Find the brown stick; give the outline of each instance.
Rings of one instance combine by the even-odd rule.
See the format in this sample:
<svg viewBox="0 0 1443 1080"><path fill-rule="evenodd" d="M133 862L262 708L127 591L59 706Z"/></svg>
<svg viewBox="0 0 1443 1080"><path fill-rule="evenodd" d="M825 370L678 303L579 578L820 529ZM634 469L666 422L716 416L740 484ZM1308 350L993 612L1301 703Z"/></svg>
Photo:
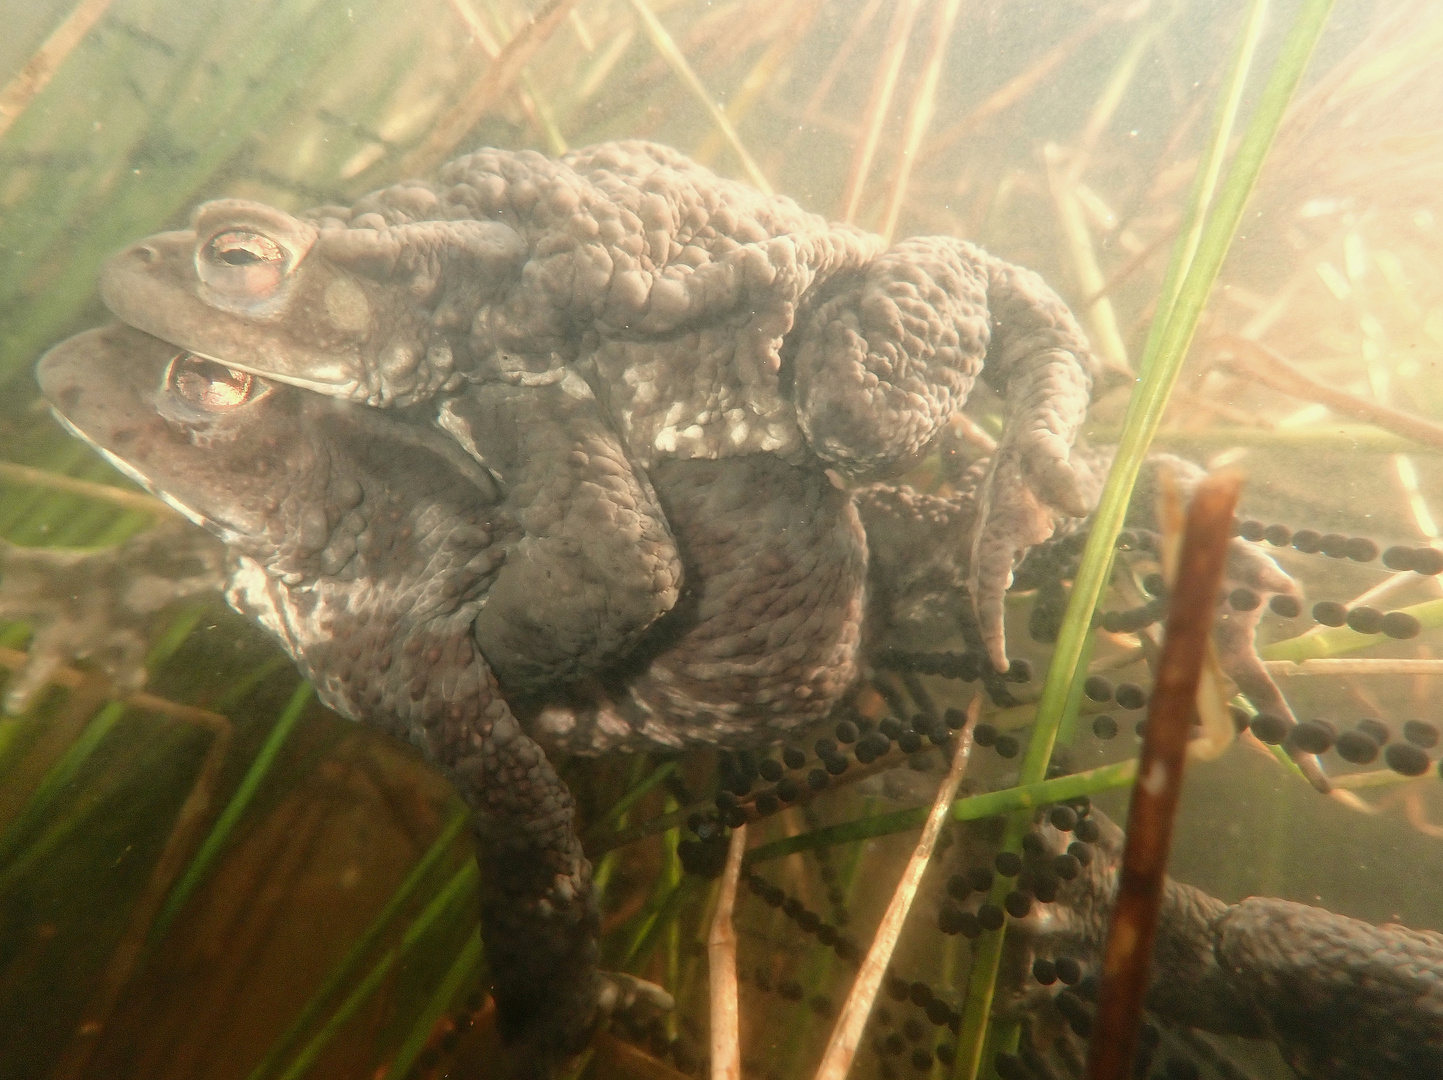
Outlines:
<svg viewBox="0 0 1443 1080"><path fill-rule="evenodd" d="M0 137L20 118L33 99L44 89L64 61L110 6L112 0L81 0L66 19L57 27L21 70L0 91Z"/></svg>
<svg viewBox="0 0 1443 1080"><path fill-rule="evenodd" d="M1126 1080L1131 1077L1176 808L1181 790L1188 742L1201 670L1207 651L1241 480L1235 472L1208 476L1199 486L1189 509L1149 711L1131 803L1117 897L1104 953L1101 992L1088 1055L1088 1080Z"/></svg>
<svg viewBox="0 0 1443 1080"><path fill-rule="evenodd" d="M503 50L503 45L482 22L470 5L469 0L448 0L450 6L457 17L465 26L477 48L485 55L488 61L494 62ZM518 86L515 93L517 102L528 122L536 131L545 133L545 122L533 96Z"/></svg>
<svg viewBox="0 0 1443 1080"><path fill-rule="evenodd" d="M854 223L860 206L863 191L870 172L890 107L915 19L922 0L901 0L894 9L892 22L866 108L862 138L857 142L848 175L839 216L844 222Z"/></svg>
<svg viewBox="0 0 1443 1080"><path fill-rule="evenodd" d="M711 1007L711 1080L740 1080L739 1023L736 966L736 936L732 918L741 865L746 846L747 826L741 825L732 831L727 861L721 880L718 901L708 938L708 960Z"/></svg>
<svg viewBox="0 0 1443 1080"><path fill-rule="evenodd" d="M496 102L511 89L525 67L566 18L576 0L553 0L510 40L473 86L433 127L427 137L407 154L399 169L401 176L422 176L430 173L451 155L462 140Z"/></svg>
<svg viewBox="0 0 1443 1080"><path fill-rule="evenodd" d="M882 4L882 0L867 0L866 5L854 19L847 35L829 62L827 67L812 89L811 95L802 111L803 120L817 124L823 117L822 108L837 78L859 44L868 36L873 21Z"/></svg>
<svg viewBox="0 0 1443 1080"><path fill-rule="evenodd" d="M599 1030L593 1035L591 1045L594 1052L594 1065L590 1073L597 1080L691 1080L687 1076L638 1047L624 1041L609 1032Z"/></svg>
<svg viewBox="0 0 1443 1080"><path fill-rule="evenodd" d="M122 507L168 518L179 516L177 511L158 499L146 494L125 490L111 485L88 481L62 474L0 460L0 480L22 485L31 485L106 501Z"/></svg>
<svg viewBox="0 0 1443 1080"><path fill-rule="evenodd" d="M215 735L140 898L133 907L125 930L101 976L67 1048L51 1074L52 1080L69 1080L83 1076L99 1043L98 1034L106 1028L128 984L143 962L147 936L170 891L203 840L209 822L212 797L229 752L231 729L225 718L210 713L225 724L213 728Z"/></svg>
<svg viewBox="0 0 1443 1080"><path fill-rule="evenodd" d="M1119 17L1118 9L1111 5L1098 10L1089 22L1044 53L1030 68L1011 79L958 121L937 135L921 155L921 162L928 162L995 116L1024 98L1044 82L1068 59L1092 38Z"/></svg>
<svg viewBox="0 0 1443 1080"><path fill-rule="evenodd" d="M115 698L134 708L163 715L210 729L218 735L228 739L230 732L230 721L224 716L209 710L168 700L142 691L127 693ZM74 691L84 686L91 677L73 668L63 667L50 675L48 682ZM0 665L13 671L21 671L30 661L30 654L23 651L0 647Z"/></svg>
<svg viewBox="0 0 1443 1080"><path fill-rule="evenodd" d="M936 91L947 50L962 0L938 0L938 8L931 42L920 83L915 93L909 113L905 135L888 195L880 232L887 243L891 243L906 194L911 175L923 137L933 117Z"/></svg>
<svg viewBox="0 0 1443 1080"><path fill-rule="evenodd" d="M769 181L743 143L732 121L717 103L715 97L702 81L683 51L645 0L630 0L631 5L645 33L660 57L689 90L710 117L717 130L721 133L753 185L769 196L773 192Z"/></svg>
<svg viewBox="0 0 1443 1080"><path fill-rule="evenodd" d="M1443 426L1395 408L1365 399L1317 380L1285 359L1275 351L1254 341L1232 335L1227 335L1218 339L1216 347L1220 357L1220 365L1233 374L1256 381L1294 397L1322 404L1335 413L1365 422L1428 446L1443 448Z"/></svg>

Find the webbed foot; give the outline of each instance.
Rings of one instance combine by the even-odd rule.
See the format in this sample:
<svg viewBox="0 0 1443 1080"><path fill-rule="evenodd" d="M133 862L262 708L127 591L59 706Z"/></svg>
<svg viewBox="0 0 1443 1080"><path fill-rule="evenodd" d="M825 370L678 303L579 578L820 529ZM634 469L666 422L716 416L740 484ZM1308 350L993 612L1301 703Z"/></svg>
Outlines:
<svg viewBox="0 0 1443 1080"><path fill-rule="evenodd" d="M1224 596L1215 613L1213 641L1220 670L1260 714L1270 714L1282 722L1285 731L1291 731L1298 723L1283 693L1265 667L1257 648L1257 628L1273 597L1281 595L1301 600L1301 590L1296 581L1258 544L1235 536L1230 542L1222 590ZM1130 525L1156 529L1160 476L1166 471L1185 501L1205 473L1198 465L1169 454L1152 454L1141 473L1128 520ZM1301 772L1317 790L1327 795L1333 788L1317 756L1302 751L1283 742Z"/></svg>
<svg viewBox="0 0 1443 1080"><path fill-rule="evenodd" d="M1008 670L1002 621L1002 598L1012 579L1012 570L1030 546L1049 538L1060 519L1085 517L1093 510L1102 477L1073 446L1089 405L1096 362L1078 323L1066 306L1036 273L975 252L988 266L987 300L992 332L984 378L1005 391L1006 404L1003 431L988 474L978 493L978 511L972 563L972 595L990 659L998 671Z"/></svg>
<svg viewBox="0 0 1443 1080"><path fill-rule="evenodd" d="M663 988L651 982L623 972L601 971L596 1011L596 1028L609 1029L614 1023L643 1028L653 1018L672 1011L675 1007L675 998Z"/></svg>
<svg viewBox="0 0 1443 1080"><path fill-rule="evenodd" d="M186 524L168 521L111 548L95 550L28 548L0 541L0 620L25 621L33 628L30 659L8 688L2 701L5 713L22 713L58 669L78 659L90 660L104 670L122 693L139 689L146 680L144 661L156 616L175 601L219 591L223 585L224 550L217 540Z"/></svg>
<svg viewBox="0 0 1443 1080"><path fill-rule="evenodd" d="M1006 440L1000 445L976 494L976 514L970 549L968 588L989 660L998 672L1009 669L1004 622L1006 593L1012 584L1014 569L1029 549L1050 539L1063 515L1039 495L1036 478L1027 471L1028 454L1013 441ZM1073 487L1072 495L1081 503L1080 477L1075 474L1069 482Z"/></svg>
<svg viewBox="0 0 1443 1080"><path fill-rule="evenodd" d="M979 375L1006 395L1003 435L977 498L976 528L964 553L970 555L972 596L989 658L999 673L1008 669L1001 610L1014 565L1030 546L1050 536L1057 519L1088 515L1094 495L1093 475L1071 451L1088 405L1096 363L1080 327L1061 299L1034 273L1005 262L968 243L948 237L912 237L879 256L800 318L793 379L798 421L813 450L826 461L854 474L888 466L919 453L964 405Z"/></svg>

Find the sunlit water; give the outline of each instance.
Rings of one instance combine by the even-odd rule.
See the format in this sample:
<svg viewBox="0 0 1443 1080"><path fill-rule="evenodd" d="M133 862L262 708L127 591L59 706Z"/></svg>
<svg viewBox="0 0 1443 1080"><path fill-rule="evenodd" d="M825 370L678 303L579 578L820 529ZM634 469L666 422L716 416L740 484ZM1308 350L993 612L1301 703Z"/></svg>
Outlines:
<svg viewBox="0 0 1443 1080"><path fill-rule="evenodd" d="M403 1048L431 1042L415 1076L455 1050L446 1025L473 1012L482 972L456 962L475 925L469 893L433 906L469 857L465 831L450 840L339 986L287 1043L279 1042L459 810L444 784L409 755L308 705L208 869L177 909L164 904L286 709L297 679L271 642L216 601L179 612L147 689L165 701L213 709L229 727L161 707L106 712L100 683L53 693L0 730L0 1077L245 1077L272 1050L276 1077L313 1046L309 1077L372 1077ZM521 3L280 0L258 5L115 0L62 59L65 22L106 6L0 2L0 460L107 484L117 477L40 410L29 370L44 347L105 318L93 291L98 262L129 240L183 222L196 202L231 194L291 208L351 200L436 155L426 143L525 25ZM1244 517L1409 547L1438 541L1439 445L1231 372L1221 359L1238 337L1264 345L1328 388L1423 419L1443 420L1438 366L1443 355L1443 209L1438 202L1441 19L1428 3L1339 3L1264 170L1163 425L1162 445L1206 465L1234 464L1245 472ZM1244 12L1240 0L1133 6L990 2L961 5L930 104L919 96L944 4L920 4L855 219L878 228L898 197L896 235L950 232L1041 273L1072 304L1113 375L1099 385L1085 438L1115 440L1162 274ZM1370 921L1443 929L1443 795L1435 767L1417 780L1360 789L1367 812L1321 797L1247 738L1190 773L1177 827L1172 873L1230 902L1252 894L1291 898ZM773 188L828 216L840 216L902 4L839 2L670 4L660 20ZM460 143L550 151L625 136L665 141L738 178L748 173L629 3L586 0L541 43L519 79L483 104ZM744 1073L786 1079L809 1075L851 974L812 938L752 898L740 905ZM671 1062L694 1066L705 1044L704 885L664 910L660 930L646 933L646 906L673 886L675 836L630 847L609 866L602 905L605 957L678 991ZM766 876L865 944L912 842L909 835L766 865ZM1437 674L1380 668L1283 680L1299 718L1381 719L1401 741L1405 720L1443 723ZM0 535L22 546L111 544L148 525L149 515L0 473ZM982 828L943 854L900 946L896 969L962 997L970 952L935 928L942 882L989 840ZM1305 587L1301 617L1264 619L1264 644L1306 633L1315 601L1352 602L1390 577L1380 565L1280 548L1268 549ZM836 796L753 829L752 844L928 798L935 778ZM566 773L587 815L600 816L646 768L626 759L573 765ZM1066 758L1075 771L1131 757L1140 712L1114 709L1121 734L1097 738L1090 705ZM1438 599L1437 577L1400 575L1372 605L1385 612ZM1271 12L1242 112L1245 122L1296 4ZM1345 654L1360 659L1432 659L1438 630ZM1013 783L1017 764L979 749L968 783L980 791ZM859 1075L906 1075L911 1054L878 1054L870 1034L856 1065ZM931 108L906 185L896 196L901 151L916 109ZM54 80L30 100L17 81L31 56L54 57ZM1011 635L1042 670L1048 651L1026 640L1028 600L1016 600ZM713 782L705 754L678 770L693 795ZM661 786L630 810L633 824L674 806ZM967 704L972 688L929 679L938 705ZM1288 1075L1281 1063L1237 1046L1259 1077ZM371 988L352 994L393 948L403 949ZM999 402L979 391L974 416L989 427ZM26 628L7 623L0 646L24 649ZM1327 756L1330 773L1384 771ZM354 1007L334 1033L322 1028L351 995ZM1132 641L1106 638L1096 656L1120 655ZM1122 821L1125 793L1096 799ZM891 1004L896 1031L921 1013ZM915 1046L948 1041L928 1026ZM1145 683L1145 665L1112 675Z"/></svg>

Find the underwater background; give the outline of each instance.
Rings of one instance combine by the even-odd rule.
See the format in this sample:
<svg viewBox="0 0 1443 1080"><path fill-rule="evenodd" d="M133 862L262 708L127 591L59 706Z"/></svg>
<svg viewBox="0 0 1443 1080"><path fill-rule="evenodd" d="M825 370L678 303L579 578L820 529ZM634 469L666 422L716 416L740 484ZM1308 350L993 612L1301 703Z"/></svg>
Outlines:
<svg viewBox="0 0 1443 1080"><path fill-rule="evenodd" d="M100 547L147 529L164 513L58 426L40 404L30 369L49 344L106 318L93 289L99 262L132 239L184 223L198 201L229 194L292 209L344 202L480 144L558 152L611 138L652 138L821 213L893 235L952 233L1042 274L1077 312L1106 368L1083 438L1114 444L1234 50L1251 18L1262 26L1238 121L1245 126L1301 3L946 0L560 0L348 0L0 0L0 537L23 547ZM407 750L320 707L275 644L218 600L170 610L152 645L146 694L117 701L95 670L67 671L21 715L0 719L0 1080L52 1077L265 1078L484 1076L488 1040L472 858L461 803ZM1276 135L1158 432L1156 446L1246 474L1242 518L1393 546L1439 546L1440 443L1395 414L1443 422L1443 12L1427 0L1338 0ZM1290 898L1372 921L1443 930L1443 784L1433 763L1421 777L1327 756L1330 774L1353 775L1357 807L1322 797L1249 734L1189 770L1171 873L1230 902L1252 894ZM657 980L678 997L677 1013L637 1038L645 1053L600 1048L582 1067L590 1077L696 1075L706 1050L706 931L715 882L685 871L686 813L747 761L696 754L571 761L562 770L582 807L601 890L604 965ZM1443 724L1439 578L1302 550L1290 540L1269 549L1305 589L1302 616L1263 619L1264 658L1339 661L1278 678L1299 718L1381 719L1400 742L1406 720ZM845 787L751 827L754 848L795 836L794 852L751 864L759 875L866 947L917 831L810 846L806 834L929 803L943 764L934 751L897 776ZM810 1077L853 970L802 921L743 889L737 908L744 1076ZM971 944L937 929L945 880L999 838L996 819L949 825L894 964L962 1008ZM893 1002L858 1056L856 1076L953 1075L934 1049L952 1039L917 1006ZM1069 770L1090 771L1136 755L1138 711L1115 699L1085 702L1060 737ZM939 676L880 671L854 707L875 718L897 702L966 707L975 687ZM1312 605L1363 596L1381 612L1414 608L1422 631L1413 637L1315 627ZM1129 635L1096 632L1091 664L1112 683L1148 684L1148 664ZM1035 703L1050 649L1027 638L1034 597L1014 597L1008 631L1037 672L1017 694ZM978 747L966 794L1015 786L1022 758ZM0 681L22 664L31 626L0 621ZM1239 1043L1225 1050L1259 1079L1291 1075L1276 1055ZM982 719L1025 740L1032 711L986 707ZM951 464L934 457L908 478L920 487L946 484ZM1092 799L1121 822L1127 790L1115 783ZM999 402L979 393L971 418L995 432ZM1127 609L1145 595L1120 580L1102 607ZM941 653L955 641L908 643Z"/></svg>

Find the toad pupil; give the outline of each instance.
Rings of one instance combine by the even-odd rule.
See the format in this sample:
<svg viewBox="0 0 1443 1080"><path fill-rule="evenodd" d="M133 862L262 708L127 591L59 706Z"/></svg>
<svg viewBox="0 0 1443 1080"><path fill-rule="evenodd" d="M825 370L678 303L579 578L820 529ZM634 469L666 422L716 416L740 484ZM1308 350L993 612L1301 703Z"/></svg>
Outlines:
<svg viewBox="0 0 1443 1080"><path fill-rule="evenodd" d="M253 378L249 373L239 372L189 354L181 354L172 361L167 370L166 383L174 388L177 394L196 406L209 410L235 408L250 398Z"/></svg>

